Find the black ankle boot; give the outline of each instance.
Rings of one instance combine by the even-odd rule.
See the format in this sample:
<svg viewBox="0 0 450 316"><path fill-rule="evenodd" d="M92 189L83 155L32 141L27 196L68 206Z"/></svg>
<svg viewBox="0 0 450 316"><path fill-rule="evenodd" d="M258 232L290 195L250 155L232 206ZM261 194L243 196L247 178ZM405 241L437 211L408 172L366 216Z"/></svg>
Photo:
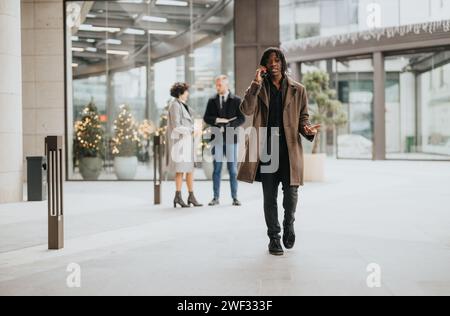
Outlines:
<svg viewBox="0 0 450 316"><path fill-rule="evenodd" d="M177 191L174 200L174 208L176 208L178 204L179 205L183 208L189 208L189 205L188 205L184 202L182 198L181 191Z"/></svg>
<svg viewBox="0 0 450 316"><path fill-rule="evenodd" d="M196 199L193 192L191 192L189 193L188 204L189 206L193 205L195 207L202 207L203 205L204 204L200 204Z"/></svg>
<svg viewBox="0 0 450 316"><path fill-rule="evenodd" d="M295 226L291 225L289 226L285 226L284 229L283 239L283 243L286 249L291 249L293 248L295 244L296 238L294 227Z"/></svg>
<svg viewBox="0 0 450 316"><path fill-rule="evenodd" d="M270 241L269 248L269 253L272 255L277 256L281 256L285 253L284 252L279 239L271 239Z"/></svg>

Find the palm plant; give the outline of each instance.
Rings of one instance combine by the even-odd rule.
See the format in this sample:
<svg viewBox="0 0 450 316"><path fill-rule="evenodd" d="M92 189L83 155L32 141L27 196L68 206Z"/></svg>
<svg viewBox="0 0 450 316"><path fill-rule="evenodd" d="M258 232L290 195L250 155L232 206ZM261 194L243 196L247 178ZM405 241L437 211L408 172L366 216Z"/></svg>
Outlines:
<svg viewBox="0 0 450 316"><path fill-rule="evenodd" d="M323 131L335 131L336 128L346 124L348 120L346 112L344 111L342 103L336 99L336 91L330 88L330 82L329 73L322 71L313 71L315 72L310 72L304 75L303 82L308 93L309 97L311 121L315 124L321 124ZM315 139L312 153L317 154L320 149L320 144L321 138L319 133Z"/></svg>

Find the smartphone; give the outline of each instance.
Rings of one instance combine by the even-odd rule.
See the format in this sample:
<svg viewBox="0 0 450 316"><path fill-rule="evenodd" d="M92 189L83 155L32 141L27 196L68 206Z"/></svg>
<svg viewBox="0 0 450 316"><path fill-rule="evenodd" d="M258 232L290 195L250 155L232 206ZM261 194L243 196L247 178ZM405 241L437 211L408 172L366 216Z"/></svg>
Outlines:
<svg viewBox="0 0 450 316"><path fill-rule="evenodd" d="M267 70L265 73L264 71L261 75L262 78L264 79L268 78L269 74ZM261 65L259 66L261 66L267 69L265 66Z"/></svg>

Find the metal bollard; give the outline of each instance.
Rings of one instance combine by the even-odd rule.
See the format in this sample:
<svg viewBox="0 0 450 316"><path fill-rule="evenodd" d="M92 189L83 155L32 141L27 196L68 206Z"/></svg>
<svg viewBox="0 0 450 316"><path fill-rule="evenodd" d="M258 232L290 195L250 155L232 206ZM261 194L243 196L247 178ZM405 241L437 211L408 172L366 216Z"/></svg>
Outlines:
<svg viewBox="0 0 450 316"><path fill-rule="evenodd" d="M64 222L63 199L63 173L62 148L62 136L48 136L45 140L45 150L47 157L47 172L48 194L48 246L50 250L56 250L64 248Z"/></svg>
<svg viewBox="0 0 450 316"><path fill-rule="evenodd" d="M162 137L159 135L155 135L154 138L153 150L154 154L154 204L156 205L160 205L161 203L161 194L162 174L162 154L163 156L162 148L163 150L162 143Z"/></svg>

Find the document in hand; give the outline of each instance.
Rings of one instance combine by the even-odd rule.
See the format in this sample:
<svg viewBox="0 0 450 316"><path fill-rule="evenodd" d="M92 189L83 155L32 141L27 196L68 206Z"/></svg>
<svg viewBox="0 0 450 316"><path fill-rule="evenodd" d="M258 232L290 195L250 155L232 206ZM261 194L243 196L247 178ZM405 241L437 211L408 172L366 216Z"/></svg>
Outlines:
<svg viewBox="0 0 450 316"><path fill-rule="evenodd" d="M222 118L218 118L217 120L217 124L227 124L237 119L237 117L233 117L235 118L228 119Z"/></svg>

